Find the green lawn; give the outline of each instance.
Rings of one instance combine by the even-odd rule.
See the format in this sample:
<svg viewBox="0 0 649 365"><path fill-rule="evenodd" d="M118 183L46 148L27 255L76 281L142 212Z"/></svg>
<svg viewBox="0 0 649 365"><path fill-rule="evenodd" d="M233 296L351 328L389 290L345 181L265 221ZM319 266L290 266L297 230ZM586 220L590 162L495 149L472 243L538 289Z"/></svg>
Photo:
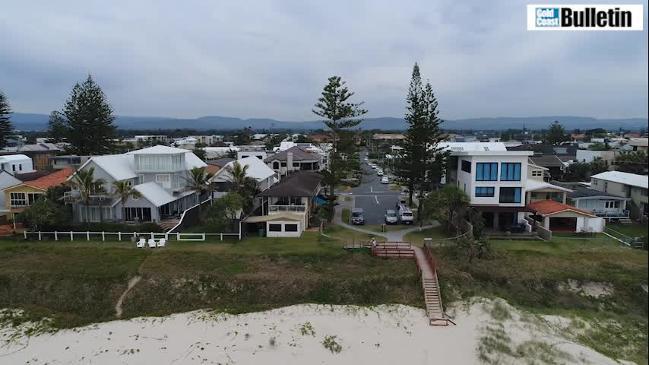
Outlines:
<svg viewBox="0 0 649 365"><path fill-rule="evenodd" d="M450 236L445 232L441 226L437 226L439 227L430 228L419 231L409 233L404 237L404 241L410 242L410 243L415 245L422 246L423 244L424 238L433 238L433 241L440 240L444 240Z"/></svg>
<svg viewBox="0 0 649 365"><path fill-rule="evenodd" d="M647 292L641 287L648 284L647 265L648 256L646 251L627 248L604 236L597 236L592 238L556 237L550 242L536 241L494 240L490 242L492 253L486 258L470 261L453 246L435 248L434 253L439 264L439 275L443 295L446 302L474 296L491 297L500 297L520 307L536 312L580 317L589 320L588 328L575 336L582 342L609 356L635 361L639 363L647 363ZM614 295L598 298L590 297L565 289L568 280L580 283L603 284L612 287Z"/></svg>
<svg viewBox="0 0 649 365"><path fill-rule="evenodd" d="M385 303L398 303L423 306L417 272L412 262L401 260L377 260L364 251L351 253L342 249L343 240L325 238L314 232L306 232L300 239L251 237L241 242L196 243L171 241L166 248L139 249L131 242L40 241L0 240L0 308L21 308L26 310L25 320L46 316L53 318L55 327L69 327L114 319L114 305L131 277L137 274L144 278L129 294L123 307L125 317L160 315L205 308L234 312L254 311L301 303L319 303L373 305ZM329 232L346 239L357 232L336 229Z"/></svg>
<svg viewBox="0 0 649 365"><path fill-rule="evenodd" d="M606 227L631 237L643 237L648 235L648 231L649 229L648 225L639 223L627 224L619 224L609 223Z"/></svg>

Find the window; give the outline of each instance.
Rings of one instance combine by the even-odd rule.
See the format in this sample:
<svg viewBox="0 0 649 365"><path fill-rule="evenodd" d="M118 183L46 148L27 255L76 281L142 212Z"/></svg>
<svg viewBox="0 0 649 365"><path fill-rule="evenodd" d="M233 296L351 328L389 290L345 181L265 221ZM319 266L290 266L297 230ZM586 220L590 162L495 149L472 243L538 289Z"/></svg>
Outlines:
<svg viewBox="0 0 649 365"><path fill-rule="evenodd" d="M501 163L501 168L500 181L521 181L521 163Z"/></svg>
<svg viewBox="0 0 649 365"><path fill-rule="evenodd" d="M521 203L521 188L515 187L500 187L499 202L502 203Z"/></svg>
<svg viewBox="0 0 649 365"><path fill-rule="evenodd" d="M493 197L495 194L495 188L493 187L476 187L475 190L475 196L478 197Z"/></svg>
<svg viewBox="0 0 649 365"><path fill-rule="evenodd" d="M298 162L294 162L293 165L293 167L300 167L300 163Z"/></svg>
<svg viewBox="0 0 649 365"><path fill-rule="evenodd" d="M284 227L285 232L297 232L298 230L298 225L296 224L285 224Z"/></svg>
<svg viewBox="0 0 649 365"><path fill-rule="evenodd" d="M272 232L281 232L282 230L282 224L269 224L269 231Z"/></svg>
<svg viewBox="0 0 649 365"><path fill-rule="evenodd" d="M606 201L605 203L605 207L608 209L619 208L620 204L620 202L618 201Z"/></svg>
<svg viewBox="0 0 649 365"><path fill-rule="evenodd" d="M532 176L535 177L542 177L543 175L543 171L541 170L532 170Z"/></svg>
<svg viewBox="0 0 649 365"><path fill-rule="evenodd" d="M10 193L11 205L13 207L21 206L25 206L27 205L26 194L24 193Z"/></svg>
<svg viewBox="0 0 649 365"><path fill-rule="evenodd" d="M274 161L276 162L273 162L273 169L278 170L280 167L280 163L278 161Z"/></svg>
<svg viewBox="0 0 649 365"><path fill-rule="evenodd" d="M281 167L286 167L286 165L287 167L286 162L281 162Z"/></svg>
<svg viewBox="0 0 649 365"><path fill-rule="evenodd" d="M476 163L476 181L497 181L498 167L498 163Z"/></svg>
<svg viewBox="0 0 649 365"><path fill-rule="evenodd" d="M471 163L470 161L462 160L461 163L461 170L468 173L471 173Z"/></svg>
<svg viewBox="0 0 649 365"><path fill-rule="evenodd" d="M171 182L170 175L168 174L157 174L155 177L155 182L166 188L171 188Z"/></svg>
<svg viewBox="0 0 649 365"><path fill-rule="evenodd" d="M128 207L123 209L123 221L135 221L148 222L152 220L151 213L151 208L136 208Z"/></svg>
<svg viewBox="0 0 649 365"><path fill-rule="evenodd" d="M607 192L608 183L606 182L604 182L604 192Z"/></svg>

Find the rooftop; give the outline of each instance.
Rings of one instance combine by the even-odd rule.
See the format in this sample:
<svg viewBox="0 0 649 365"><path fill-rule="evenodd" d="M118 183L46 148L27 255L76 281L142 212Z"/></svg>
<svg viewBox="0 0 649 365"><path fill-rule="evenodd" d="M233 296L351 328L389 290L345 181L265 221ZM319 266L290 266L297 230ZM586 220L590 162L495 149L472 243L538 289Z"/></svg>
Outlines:
<svg viewBox="0 0 649 365"><path fill-rule="evenodd" d="M546 216L548 215L552 215L567 211L571 211L577 213L581 215L585 215L591 217L597 217L589 212L576 208L575 207L552 200L542 200L530 203L527 207L531 210L538 214Z"/></svg>
<svg viewBox="0 0 649 365"><path fill-rule="evenodd" d="M278 183L258 195L262 196L283 197L304 197L311 197L316 195L318 188L323 177L318 173L306 171L299 171L286 177Z"/></svg>
<svg viewBox="0 0 649 365"><path fill-rule="evenodd" d="M529 151L509 151L506 147L504 143L500 142L443 142L439 144L439 146L451 152L452 155L506 155L527 156L531 156L533 153Z"/></svg>
<svg viewBox="0 0 649 365"><path fill-rule="evenodd" d="M597 178L595 179L605 180L622 184L648 189L648 177L643 175L639 175L635 174L617 171L607 171L591 176L591 178Z"/></svg>
<svg viewBox="0 0 649 365"><path fill-rule="evenodd" d="M565 166L563 162L558 156L554 155L543 155L539 156L533 156L529 158L534 164L543 167L563 167Z"/></svg>
<svg viewBox="0 0 649 365"><path fill-rule="evenodd" d="M39 189L45 190L51 187L59 185L63 183L74 173L74 169L70 168L65 168L52 173L24 183L25 185Z"/></svg>
<svg viewBox="0 0 649 365"><path fill-rule="evenodd" d="M265 160L266 162L270 162L274 160L283 161L287 160L288 153L293 153L293 158L292 156L293 161L315 161L319 160L319 156L313 153L306 151L300 147L296 146L281 151L269 156Z"/></svg>

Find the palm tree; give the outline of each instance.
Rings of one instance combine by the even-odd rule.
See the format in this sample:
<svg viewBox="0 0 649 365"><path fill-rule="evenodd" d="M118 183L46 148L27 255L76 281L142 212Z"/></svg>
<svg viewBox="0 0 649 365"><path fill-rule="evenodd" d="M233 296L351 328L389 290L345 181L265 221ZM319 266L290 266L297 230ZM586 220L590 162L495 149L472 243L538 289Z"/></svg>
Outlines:
<svg viewBox="0 0 649 365"><path fill-rule="evenodd" d="M212 192L212 186L210 182L211 178L215 175L212 173L207 171L205 167L195 167L190 170L188 181L190 188L199 192L199 196L200 196L207 192Z"/></svg>
<svg viewBox="0 0 649 365"><path fill-rule="evenodd" d="M118 198L122 206L124 206L129 197L136 199L141 197L141 193L134 188L130 182L126 180L118 181L113 182L113 195Z"/></svg>
<svg viewBox="0 0 649 365"><path fill-rule="evenodd" d="M236 160L232 165L227 167L230 176L229 180L234 186L234 191L242 197L246 203L246 207L250 207L252 204L252 199L257 189L257 181L247 175L248 165L242 165Z"/></svg>
<svg viewBox="0 0 649 365"><path fill-rule="evenodd" d="M92 195L105 192L104 186L104 181L101 179L94 179L94 167L91 167L86 170L80 170L75 173L70 181L72 186L79 191L79 196L78 201L88 209ZM100 213L101 215L101 208Z"/></svg>

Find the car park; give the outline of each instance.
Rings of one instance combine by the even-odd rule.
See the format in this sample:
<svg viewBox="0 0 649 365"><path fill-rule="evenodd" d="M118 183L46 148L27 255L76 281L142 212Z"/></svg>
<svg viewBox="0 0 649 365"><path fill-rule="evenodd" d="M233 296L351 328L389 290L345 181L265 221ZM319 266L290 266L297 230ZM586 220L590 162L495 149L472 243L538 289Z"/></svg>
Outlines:
<svg viewBox="0 0 649 365"><path fill-rule="evenodd" d="M385 223L388 224L397 224L398 222L397 212L395 210L389 209L387 209L385 215Z"/></svg>
<svg viewBox="0 0 649 365"><path fill-rule="evenodd" d="M353 208L351 212L351 223L355 225L363 225L365 224L364 213L363 215L364 212L362 208Z"/></svg>

